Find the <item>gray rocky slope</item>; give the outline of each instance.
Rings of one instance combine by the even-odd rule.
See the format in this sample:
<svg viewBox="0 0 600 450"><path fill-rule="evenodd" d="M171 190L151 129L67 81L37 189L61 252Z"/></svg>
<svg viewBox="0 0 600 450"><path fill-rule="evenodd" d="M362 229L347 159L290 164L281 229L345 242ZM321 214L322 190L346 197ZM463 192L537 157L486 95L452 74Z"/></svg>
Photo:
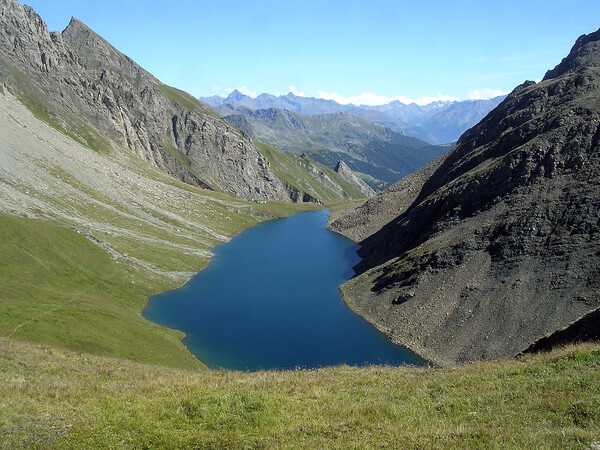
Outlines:
<svg viewBox="0 0 600 450"><path fill-rule="evenodd" d="M583 316L588 318L600 305L600 31L579 38L569 55L539 83L527 82L517 88L494 110L461 137L455 149L420 172L426 176L403 180L359 207L334 218L330 228L362 242L360 254L364 258L356 268L357 275L342 287L346 303L398 343L406 345L425 357L444 366L475 360L514 356L549 334L576 326Z"/></svg>
<svg viewBox="0 0 600 450"><path fill-rule="evenodd" d="M62 33L48 31L45 24L32 8L20 4L15 0L0 0L0 82L40 117L90 147L101 151L113 148L133 153L180 180L213 190L230 192L242 198L291 199L315 198L312 192L305 192L274 174L269 160L250 139L221 119L208 108L187 94L162 83L75 18Z"/></svg>

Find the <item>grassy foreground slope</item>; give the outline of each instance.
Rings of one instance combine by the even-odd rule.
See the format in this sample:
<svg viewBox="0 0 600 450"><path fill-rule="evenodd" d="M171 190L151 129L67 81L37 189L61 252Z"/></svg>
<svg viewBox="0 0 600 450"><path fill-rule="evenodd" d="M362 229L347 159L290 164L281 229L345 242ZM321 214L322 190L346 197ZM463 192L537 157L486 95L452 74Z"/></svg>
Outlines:
<svg viewBox="0 0 600 450"><path fill-rule="evenodd" d="M0 343L0 430L4 447L85 448L265 448L585 448L600 440L600 346L589 344L559 350L552 353L525 357L521 360L479 363L455 369L395 368L382 367L358 368L341 367L304 371L246 373L220 371L190 372L90 356L1 338Z"/></svg>

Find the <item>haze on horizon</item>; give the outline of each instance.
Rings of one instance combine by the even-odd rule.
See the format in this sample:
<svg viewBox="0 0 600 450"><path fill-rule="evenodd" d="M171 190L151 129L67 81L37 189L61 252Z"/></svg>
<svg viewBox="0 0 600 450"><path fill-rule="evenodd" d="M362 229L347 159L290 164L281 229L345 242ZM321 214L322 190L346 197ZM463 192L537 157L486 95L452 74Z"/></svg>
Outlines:
<svg viewBox="0 0 600 450"><path fill-rule="evenodd" d="M27 0L26 4L32 6L52 30L63 30L73 15L164 82L197 96L226 95L235 89L254 97L262 93L279 95L291 92L297 95L335 100L340 103L375 105L398 100L404 103L489 98L507 93L525 80L538 80L566 54L579 36L599 28L600 4L597 0L519 2L512 0L482 4L473 0L450 2L431 0L418 3L392 0L322 2L311 0L290 4L273 0L251 2L235 0L226 3L186 0L167 2L134 0L130 1L81 2L74 0Z"/></svg>

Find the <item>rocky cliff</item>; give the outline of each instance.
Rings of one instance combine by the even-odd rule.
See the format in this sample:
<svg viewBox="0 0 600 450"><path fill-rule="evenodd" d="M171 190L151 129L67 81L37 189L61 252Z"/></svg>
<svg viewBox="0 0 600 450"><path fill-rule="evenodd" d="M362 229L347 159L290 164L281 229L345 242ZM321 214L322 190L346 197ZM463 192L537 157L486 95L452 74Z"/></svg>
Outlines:
<svg viewBox="0 0 600 450"><path fill-rule="evenodd" d="M494 110L461 137L456 147L429 176L422 179L398 197L385 192L332 223L331 228L362 240L362 262L356 267L357 275L342 287L346 303L385 332L395 342L408 346L438 364L449 365L473 360L514 356L539 339L573 323L600 306L600 31L580 38L568 56L539 83L527 82L517 88ZM402 191L402 181L389 190ZM372 214L366 208L379 204Z"/></svg>
<svg viewBox="0 0 600 450"><path fill-rule="evenodd" d="M178 179L210 189L229 192L243 198L266 198L270 199L315 198L312 192L305 192L274 174L269 161L249 138L221 119L207 107L189 95L162 83L75 18L62 33L48 31L44 22L30 7L20 5L16 0L0 0L0 81L39 117L81 142L99 151L131 151Z"/></svg>

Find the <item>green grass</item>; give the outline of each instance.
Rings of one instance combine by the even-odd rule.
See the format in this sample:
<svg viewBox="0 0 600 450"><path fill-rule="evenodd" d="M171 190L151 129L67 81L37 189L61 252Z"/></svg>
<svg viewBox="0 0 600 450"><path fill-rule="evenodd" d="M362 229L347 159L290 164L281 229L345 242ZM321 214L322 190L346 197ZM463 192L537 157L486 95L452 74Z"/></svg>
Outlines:
<svg viewBox="0 0 600 450"><path fill-rule="evenodd" d="M282 153L277 151L269 145L254 141L255 145L262 155L266 157L269 161L273 171L278 177L299 190L310 194L321 201L326 204L340 201L340 196L332 190L319 182L309 173L308 161L295 155ZM357 189L332 170L314 161L310 162L320 169L333 181L340 185L344 191L348 195L353 199L360 199L366 197Z"/></svg>
<svg viewBox="0 0 600 450"><path fill-rule="evenodd" d="M330 210L332 212L339 212L359 205L365 202L367 200L365 199L361 199L357 200L350 200L340 201L328 204L327 206Z"/></svg>
<svg viewBox="0 0 600 450"><path fill-rule="evenodd" d="M19 100L35 117L71 139L99 153L110 154L112 147L108 141L78 119L69 116L69 120L76 133L74 133L68 130L61 125L48 105L38 99L34 98L27 94L18 94Z"/></svg>
<svg viewBox="0 0 600 450"><path fill-rule="evenodd" d="M89 356L0 338L0 430L5 447L82 448L472 448L583 448L600 440L600 345L584 345L512 361L480 363L454 369L400 368L380 367L360 368L338 367L307 371L245 373L221 371L189 372Z"/></svg>
<svg viewBox="0 0 600 450"><path fill-rule="evenodd" d="M585 345L520 360L476 364L452 370L375 367L358 369L341 367L310 371L244 373L205 370L180 342L182 334L146 321L140 315L149 295L178 286L186 276L180 272L200 270L208 259L202 252L261 220L319 208L316 204L252 203L187 185L134 157L110 153L90 130L86 146L106 155L106 163L120 157L121 168L163 186L146 191L146 183L123 185L131 197L112 196L59 167L45 167L57 182L74 188L36 192L34 186L22 186L22 191L53 207L39 212L55 222L0 215L0 448L40 447L44 448L149 447L195 448L484 448L583 448L600 440L600 345ZM297 188L311 192L326 202L339 199L330 190L309 184L307 162L258 144L276 172ZM181 106L197 108L196 100L173 88L162 87ZM31 102L30 111L66 134L44 106ZM124 256L114 259L96 243L70 228L92 235ZM112 185L120 183L120 178L110 173Z"/></svg>
<svg viewBox="0 0 600 450"><path fill-rule="evenodd" d="M89 148L99 153L108 154L112 153L112 147L110 143L96 132L89 127L78 120L73 121L78 124L78 132L81 136L83 140L85 145Z"/></svg>
<svg viewBox="0 0 600 450"><path fill-rule="evenodd" d="M199 363L181 346L182 333L164 328L142 319L139 313L146 304L148 296L169 287L165 281L158 281L139 270L133 271L128 267L113 260L107 252L74 231L45 221L26 219L0 214L0 252L3 256L0 262L0 336L59 346L75 350L151 363L188 368L199 368Z"/></svg>
<svg viewBox="0 0 600 450"><path fill-rule="evenodd" d="M50 110L50 108L42 102L31 97L28 95L22 94L18 96L19 100L37 119L42 121L56 130L68 137L81 144L86 145L87 143L81 139L69 132L57 122Z"/></svg>
<svg viewBox="0 0 600 450"><path fill-rule="evenodd" d="M171 155L177 159L181 164L189 170L191 171L192 170L191 165L191 160L185 155L181 153L178 149L168 142L165 142L165 147Z"/></svg>
<svg viewBox="0 0 600 450"><path fill-rule="evenodd" d="M192 227L199 222L224 236L232 236L266 218L283 217L297 211L316 209L316 205L299 205L277 202L261 205L238 201L229 196L214 194L207 198L199 195L200 189L181 185L195 192L175 191L178 196L188 196L183 204L171 195L171 203L160 210L141 210L139 204L130 211L121 203L110 204L111 200L81 184L68 173L50 168L55 177L98 201L94 202L64 196L55 198L56 205L84 215L86 221L106 223L121 231L106 233L94 228L83 229L121 254L123 258L114 260L107 251L69 227L83 228L80 223L71 223L60 216L55 219L63 225L41 220L35 220L0 214L0 252L3 256L0 260L0 336L53 345L89 353L175 367L196 368L201 366L181 343L182 333L150 323L140 316L149 296L176 287L185 280L186 274L201 270L209 260L205 252L223 241ZM183 220L175 220L168 212L180 214ZM145 176L152 176L154 169L147 169ZM158 271L147 270L145 263ZM130 262L132 257L141 263Z"/></svg>
<svg viewBox="0 0 600 450"><path fill-rule="evenodd" d="M161 84L156 84L155 87L157 87L168 99L177 103L181 106L189 110L193 110L202 106L201 102L189 94L183 91L173 87L167 85Z"/></svg>

